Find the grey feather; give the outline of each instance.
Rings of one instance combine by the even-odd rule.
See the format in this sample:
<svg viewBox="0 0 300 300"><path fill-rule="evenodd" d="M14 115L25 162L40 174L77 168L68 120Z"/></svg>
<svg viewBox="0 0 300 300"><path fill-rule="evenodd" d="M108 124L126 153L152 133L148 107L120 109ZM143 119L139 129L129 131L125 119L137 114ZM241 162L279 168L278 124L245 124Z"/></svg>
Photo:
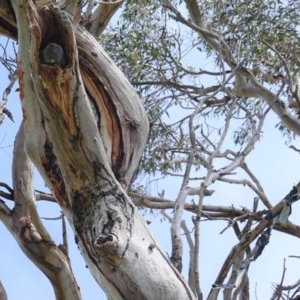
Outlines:
<svg viewBox="0 0 300 300"><path fill-rule="evenodd" d="M55 65L55 64L61 66L59 67L64 67L65 65L65 59L64 52L61 46L55 43L50 43L42 50L41 55L41 59L42 63L46 64Z"/></svg>

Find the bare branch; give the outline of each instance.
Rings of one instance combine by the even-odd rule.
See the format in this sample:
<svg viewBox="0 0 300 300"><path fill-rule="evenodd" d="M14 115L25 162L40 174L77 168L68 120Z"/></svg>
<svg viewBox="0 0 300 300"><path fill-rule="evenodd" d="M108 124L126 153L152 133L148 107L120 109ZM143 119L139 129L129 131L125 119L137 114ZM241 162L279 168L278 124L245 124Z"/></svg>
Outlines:
<svg viewBox="0 0 300 300"><path fill-rule="evenodd" d="M286 200L283 200L279 202L271 209L268 214L270 218L266 217L251 231L246 235L240 241L237 245L233 247L226 259L217 277L215 282L218 284L222 283L226 277L229 270L234 263L237 256L241 253L261 234L266 228L271 229L273 219L280 214ZM214 299L218 294L219 290L212 289L209 295L208 299ZM300 191L300 182L293 188L291 192L296 193L298 199L298 194ZM252 251L252 255L254 254Z"/></svg>
<svg viewBox="0 0 300 300"><path fill-rule="evenodd" d="M1 196L9 200L14 200L14 192L12 188L8 185L6 183L0 182L0 187L4 187L9 193L5 192L0 190L0 196Z"/></svg>
<svg viewBox="0 0 300 300"><path fill-rule="evenodd" d="M203 13L202 15L198 4L196 0L185 0L186 5L189 12L191 16L193 22L199 26L203 26Z"/></svg>
<svg viewBox="0 0 300 300"><path fill-rule="evenodd" d="M62 229L63 239L63 243L61 247L62 248L64 253L65 253L68 258L69 256L69 250L68 241L67 232L66 221L64 216L62 213Z"/></svg>
<svg viewBox="0 0 300 300"><path fill-rule="evenodd" d="M290 145L289 148L290 148L299 153L300 153L300 149L296 148L294 145Z"/></svg>
<svg viewBox="0 0 300 300"><path fill-rule="evenodd" d="M195 227L194 234L195 245L190 259L189 270L189 281L190 285L197 296L199 300L203 299L203 294L200 287L200 273L199 275L200 266L199 262L200 256L199 258L200 250L200 218L199 213L197 217L192 217L192 220Z"/></svg>
<svg viewBox="0 0 300 300"><path fill-rule="evenodd" d="M120 7L123 4L124 0L105 0L103 1L97 1L98 5L97 9L93 12L93 14L91 10L88 11L86 17L85 25L88 30L94 37L98 39L106 28L109 22L114 15Z"/></svg>
<svg viewBox="0 0 300 300"><path fill-rule="evenodd" d="M51 202L55 202L56 203L57 201L55 197L51 194L45 193L37 190L36 189L35 194L36 201L43 200Z"/></svg>
<svg viewBox="0 0 300 300"><path fill-rule="evenodd" d="M34 198L33 181L33 164L29 159L24 147L25 138L23 124L17 135L15 143L13 165L13 180L15 205L11 215L11 219L14 223L6 222L5 224L14 235L15 238L24 252L47 276L50 280L52 284L57 298L66 299L81 299L80 292L70 266L64 253L60 251L53 241L40 219L36 207Z"/></svg>
<svg viewBox="0 0 300 300"><path fill-rule="evenodd" d="M6 114L13 122L13 116L5 106L7 104L8 98L9 93L10 95L11 90L18 78L17 73L16 71L12 74L10 82L8 86L5 90L3 94L2 99L0 102L0 126L3 122L4 118L4 114Z"/></svg>
<svg viewBox="0 0 300 300"><path fill-rule="evenodd" d="M286 271L286 259L284 259L283 266L283 270L281 280L282 281L278 284L277 284L273 294L271 298L271 300L280 300L282 296L283 287L283 283Z"/></svg>
<svg viewBox="0 0 300 300"><path fill-rule="evenodd" d="M293 89L293 82L290 69L287 63L287 62L277 49L273 46L268 43L267 41L263 40L262 39L262 43L263 43L277 55L282 62L284 67L286 71L287 83L288 81L290 91L294 90ZM292 100L293 99L289 98L288 99L291 105Z"/></svg>
<svg viewBox="0 0 300 300"><path fill-rule="evenodd" d="M235 90L234 93L240 97L255 97L264 99L272 109L279 117L286 126L288 128L299 135L300 135L300 125L299 120L292 116L290 112L287 109L283 101L275 94L258 82L257 79L253 73L245 68L239 63L236 60L233 56L228 46L224 41L221 35L216 32L213 32L207 29L204 23L196 24L189 20L185 19L179 11L167 0L164 1L164 6L174 14L171 17L194 30L194 31L198 32L205 42L221 56L227 64L234 72L236 80ZM193 11L189 11L190 15L193 15Z"/></svg>
<svg viewBox="0 0 300 300"><path fill-rule="evenodd" d="M0 282L0 300L6 300L8 299L7 296L5 289L1 281Z"/></svg>

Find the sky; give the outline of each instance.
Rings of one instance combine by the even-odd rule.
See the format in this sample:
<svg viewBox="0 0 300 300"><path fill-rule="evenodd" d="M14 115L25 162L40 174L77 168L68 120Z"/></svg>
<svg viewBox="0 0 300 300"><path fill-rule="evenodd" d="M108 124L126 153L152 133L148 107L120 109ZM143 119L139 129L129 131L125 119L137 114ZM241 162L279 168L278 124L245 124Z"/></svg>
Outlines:
<svg viewBox="0 0 300 300"><path fill-rule="evenodd" d="M255 150L246 160L260 180L271 203L275 204L284 197L299 180L299 154L292 150L286 145L281 133L274 128L279 119L272 113L267 119L260 142L255 146ZM46 277L28 260L0 221L0 278L6 290L10 300L28 299L35 300L43 299L48 300L54 299L52 288ZM252 279L251 284L252 295L256 294L258 299L269 299L272 292L272 283L277 283L281 280L284 259L286 259L286 284L293 284L299 277L300 259L287 257L291 255L298 255L300 251L300 243L298 239L273 230L270 242L260 257L251 264L249 274ZM214 223L203 221L201 225L200 274L202 291L205 299L220 269L224 260L231 248L237 241L231 230L220 233L228 224L223 221L214 221ZM11 184L11 173L12 145L21 120L21 110L17 92L11 92L7 107L13 114L15 120L13 124L7 117L0 127L0 181ZM106 299L105 295L99 288L90 274L77 248L70 227L68 231L70 243L70 254L73 270L80 286L83 299ZM217 183L212 188L217 191L214 195L205 199L203 204L216 204L233 205L239 208L243 206L251 207L254 195L249 189L239 186ZM162 221L160 215L146 214L146 219L151 221L151 226L165 254L169 256L171 251L170 244L169 225L167 221ZM175 199L180 188L180 180L171 178L154 183L151 188L154 196L163 190L167 199ZM37 207L42 217L57 217L60 213L59 209L54 203L38 202ZM43 221L56 242L61 243L61 225L59 221ZM0 65L0 95L2 94L8 83L6 70ZM293 205L293 212L290 219L298 225L299 219L300 201ZM187 265L188 249L185 242L184 265L183 275L187 275ZM36 188L44 190L44 183L37 175L37 183ZM185 217L192 231L190 219L192 214L185 213ZM300 149L300 142L298 137L292 144ZM12 207L13 203L5 202ZM172 216L172 210L167 211Z"/></svg>

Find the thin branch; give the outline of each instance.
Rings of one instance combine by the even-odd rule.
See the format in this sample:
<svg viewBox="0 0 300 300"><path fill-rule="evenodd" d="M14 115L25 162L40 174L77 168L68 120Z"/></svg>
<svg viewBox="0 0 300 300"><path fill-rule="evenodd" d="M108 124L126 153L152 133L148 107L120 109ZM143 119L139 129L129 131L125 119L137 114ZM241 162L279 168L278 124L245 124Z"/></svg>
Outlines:
<svg viewBox="0 0 300 300"><path fill-rule="evenodd" d="M62 229L63 239L63 243L61 247L61 248L67 257L69 257L69 250L68 241L67 232L66 221L64 216L62 213Z"/></svg>
<svg viewBox="0 0 300 300"><path fill-rule="evenodd" d="M38 201L47 201L57 203L56 198L51 194L36 190L35 191L35 200ZM6 183L0 182L0 187L3 187L9 191L9 193L5 192L0 190L0 196L8 200L14 200L14 192L12 188L8 185Z"/></svg>
<svg viewBox="0 0 300 300"><path fill-rule="evenodd" d="M36 190L35 191L35 197L37 201L41 201L41 200L57 203L57 201L55 197L51 194L50 194Z"/></svg>
<svg viewBox="0 0 300 300"><path fill-rule="evenodd" d="M277 285L271 298L271 300L280 300L282 296L283 287L283 283L286 271L286 267L285 262L286 264L286 259L284 259L283 266L283 270L280 284L277 284Z"/></svg>
<svg viewBox="0 0 300 300"><path fill-rule="evenodd" d="M7 296L5 289L1 281L0 282L0 300L6 300L8 299Z"/></svg>
<svg viewBox="0 0 300 300"><path fill-rule="evenodd" d="M245 238L240 241L237 245L232 248L223 265L217 277L215 282L219 284L223 282L227 275L237 256L249 246L264 230L271 225L272 219L265 218L260 221L260 222L253 230L249 232L249 234L245 236ZM281 200L280 202L269 211L269 215L273 218L278 215L281 211L284 205L285 201ZM219 291L212 289L209 295L208 299L215 299ZM297 191L297 196L300 191L300 181L295 188L294 186L290 193Z"/></svg>
<svg viewBox="0 0 300 300"><path fill-rule="evenodd" d="M254 186L252 182L246 179L236 179L230 178L222 177L217 180L228 183L240 185L247 186L257 194L267 208L270 209L272 206L268 200L264 192L262 192L255 186ZM243 163L242 164L243 166Z"/></svg>
<svg viewBox="0 0 300 300"><path fill-rule="evenodd" d="M234 72L236 80L235 90L234 92L237 96L244 97L255 97L264 99L272 109L279 117L285 125L288 128L300 136L300 124L299 120L292 116L290 112L286 107L283 101L276 95L257 81L257 79L254 74L236 61L230 49L221 36L217 32L213 32L207 29L203 23L199 24L195 24L192 20L188 20L182 16L182 15L168 0L164 0L164 7L173 13L170 17L189 27L199 34L208 45L217 52ZM189 11L190 15L193 16L193 11Z"/></svg>
<svg viewBox="0 0 300 300"><path fill-rule="evenodd" d="M3 182L0 182L0 187L1 187L5 188L8 192L9 193L0 190L0 196L1 196L6 199L10 200L14 200L14 192L12 188L7 184Z"/></svg>
<svg viewBox="0 0 300 300"><path fill-rule="evenodd" d="M268 200L265 194L264 190L259 181L256 177L252 172L248 166L246 162L243 162L242 166L241 164L241 167L247 174L254 183L255 185L254 187L249 181L249 186L247 181L247 183L246 183L260 198L264 204L269 210L272 206Z"/></svg>
<svg viewBox="0 0 300 300"><path fill-rule="evenodd" d="M4 118L4 114L5 114L14 122L13 117L10 111L5 107L7 103L8 99L8 95L9 95L12 89L12 88L17 80L18 78L16 70L11 76L9 85L7 86L3 94L2 99L0 102L0 126L3 122Z"/></svg>
<svg viewBox="0 0 300 300"><path fill-rule="evenodd" d="M292 85L292 78L290 69L286 61L280 53L274 46L270 45L267 41L263 40L262 41L263 45L264 44L276 54L282 62L286 71L286 73L288 81L290 91L292 91L293 90ZM292 99L287 99L291 102Z"/></svg>
<svg viewBox="0 0 300 300"><path fill-rule="evenodd" d="M208 94L209 93L214 92L220 89L220 85L217 85L205 88L201 88L191 85L184 84L180 84L174 81L166 79L167 80L159 81L147 81L131 82L132 85L137 86L151 85L160 86L173 87L180 90L184 91L185 93L189 92L186 90L191 90L192 92L197 93L197 96L203 96Z"/></svg>
<svg viewBox="0 0 300 300"><path fill-rule="evenodd" d="M198 217L192 217L192 220L195 227L194 234L195 245L194 250L194 254L190 261L190 273L189 280L191 276L193 279L193 289L192 290L196 291L196 294L199 300L203 300L203 294L200 287L199 263L200 243L200 216L196 216Z"/></svg>

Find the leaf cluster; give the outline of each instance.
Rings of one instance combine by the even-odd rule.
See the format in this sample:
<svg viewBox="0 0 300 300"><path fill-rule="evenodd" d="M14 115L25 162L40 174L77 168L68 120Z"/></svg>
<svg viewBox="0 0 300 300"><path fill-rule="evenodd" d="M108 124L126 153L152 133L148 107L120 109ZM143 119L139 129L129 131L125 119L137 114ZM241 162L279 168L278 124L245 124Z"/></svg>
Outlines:
<svg viewBox="0 0 300 300"><path fill-rule="evenodd" d="M143 99L151 125L151 130L148 144L141 163L141 168L145 173L154 174L159 171L163 174L173 174L182 170L182 165L186 163L189 151L193 148L190 140L188 124L190 114L198 107L198 112L194 120L196 128L200 124L205 124L207 131L196 130L196 139L202 140L206 147L212 146L204 136L211 135L211 141L215 140L213 135L220 136L224 119L230 111L235 126L232 137L232 142L240 147L246 143L251 136L249 129L251 125L250 115L257 116L265 109L261 101L250 101L244 98L234 99L235 103L233 110L227 106L234 100L226 91L226 87L233 84L232 72L216 56L212 56L212 52L199 37L195 32L173 21L162 7L160 1L145 1L141 2L132 0L126 2L121 15L115 25L108 28L102 38L101 43L123 71L138 91ZM233 2L228 4L216 1L208 1L203 4L210 18L207 26L216 28L225 32L225 39L233 49L242 38L246 45L239 45L240 49L232 50L237 55L247 55L249 50L246 37L258 22L254 17L256 11L252 12L247 3L237 4ZM257 47L253 47L251 56L258 56ZM204 67L209 63L214 64L207 71ZM198 169L200 164L195 161L195 165ZM243 6L247 6L247 10L243 11ZM239 25L232 25L235 20Z"/></svg>
<svg viewBox="0 0 300 300"><path fill-rule="evenodd" d="M300 47L298 42L300 21L297 13L300 7L299 1L272 1L250 0L244 1L204 1L204 9L209 12L208 25L211 29L221 33L232 52L246 66L252 66L256 62L262 62L268 74L272 75L280 73L286 73L286 67L289 67L291 73L295 75L298 73L300 65L299 59ZM277 52L281 54L284 61L269 48L270 44Z"/></svg>

